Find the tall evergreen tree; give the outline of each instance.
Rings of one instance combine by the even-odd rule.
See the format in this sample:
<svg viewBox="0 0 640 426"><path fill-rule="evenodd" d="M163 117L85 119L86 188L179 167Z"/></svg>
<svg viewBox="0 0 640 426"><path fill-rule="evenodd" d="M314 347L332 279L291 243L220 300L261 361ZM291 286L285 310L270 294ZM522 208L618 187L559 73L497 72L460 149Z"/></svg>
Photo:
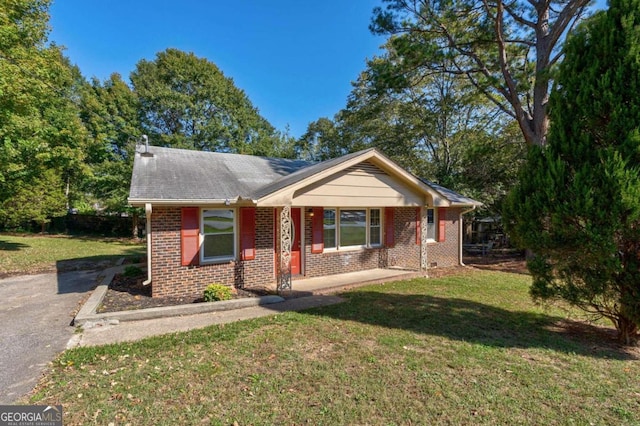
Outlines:
<svg viewBox="0 0 640 426"><path fill-rule="evenodd" d="M563 300L597 316L608 318L614 323L622 342L629 344L637 341L640 324L640 96L640 0L611 0L609 9L590 18L567 40L564 60L560 66L550 104L551 124L548 149L533 148L521 180L510 196L505 214L511 235L524 247L530 248L534 254L528 265L533 277L531 293L538 300Z"/></svg>

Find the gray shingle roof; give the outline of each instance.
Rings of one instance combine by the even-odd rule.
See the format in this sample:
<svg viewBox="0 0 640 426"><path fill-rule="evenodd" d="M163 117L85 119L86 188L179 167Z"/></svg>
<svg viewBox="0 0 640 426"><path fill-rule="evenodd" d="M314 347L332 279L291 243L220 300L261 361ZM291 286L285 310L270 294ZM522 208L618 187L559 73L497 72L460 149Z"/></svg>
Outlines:
<svg viewBox="0 0 640 426"><path fill-rule="evenodd" d="M255 200L301 181L316 174L374 150L373 148L318 163L312 163L304 161L224 153L197 151L149 146L149 156L136 151L131 183L129 200L134 204L143 202L156 201L174 202L185 201L197 202L201 201L218 202L226 200L234 201L238 199ZM421 178L422 182L437 192L454 205L481 205L478 202L427 180Z"/></svg>
<svg viewBox="0 0 640 426"><path fill-rule="evenodd" d="M149 146L149 152L153 156L146 156L136 152L130 190L130 200L233 200L237 198L252 199L257 190L277 180L311 164L306 161L271 158L234 154L197 151Z"/></svg>
<svg viewBox="0 0 640 426"><path fill-rule="evenodd" d="M424 178L420 178L421 181L435 190L439 193L455 206L455 205L474 206L481 206L482 203L472 199L464 196L454 191L434 183Z"/></svg>

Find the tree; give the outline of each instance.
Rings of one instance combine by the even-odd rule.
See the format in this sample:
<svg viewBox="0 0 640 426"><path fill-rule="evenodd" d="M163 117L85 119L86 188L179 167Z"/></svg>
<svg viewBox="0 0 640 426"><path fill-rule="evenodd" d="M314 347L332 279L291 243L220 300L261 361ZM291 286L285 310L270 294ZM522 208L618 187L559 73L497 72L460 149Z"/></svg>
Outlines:
<svg viewBox="0 0 640 426"><path fill-rule="evenodd" d="M282 145L292 141L280 134L261 116L243 91L237 88L231 79L224 76L216 65L203 58L175 49L168 49L157 54L155 61L140 60L131 75L132 84L140 102L141 112L141 122L145 131L154 143L168 146L191 149L238 153L254 155L277 156L282 148L285 152L288 147Z"/></svg>
<svg viewBox="0 0 640 426"><path fill-rule="evenodd" d="M536 300L564 300L592 314L607 318L616 326L621 343L630 344L637 341L640 319L640 97L640 0L611 0L609 11L599 13L584 23L568 40L565 47L565 57L557 75L550 110L552 121L547 148L532 148L520 182L510 195L505 213L510 234L523 246L531 248L534 254L528 265L533 277L531 293Z"/></svg>
<svg viewBox="0 0 640 426"><path fill-rule="evenodd" d="M544 145L549 123L547 110L552 68L561 58L561 43L566 35L582 17L590 0L455 0L383 0L388 4L386 9L376 7L370 28L374 33L392 35L390 42L398 53L398 60L383 64L376 71L392 85L402 87L421 77L441 73L463 76L503 112L517 121L524 138L529 145Z"/></svg>
<svg viewBox="0 0 640 426"><path fill-rule="evenodd" d="M445 73L418 77L403 86L391 86L376 70L398 60L393 44L387 43L384 54L369 61L367 68L353 85L346 107L335 116L333 121L323 118L309 125L307 133L300 139L303 146L312 148L312 159L321 160L370 147L378 148L412 173L458 191L471 195L486 204L484 209L499 215L502 200L517 178L517 171L524 155L524 144L514 130L513 121L507 120L462 77Z"/></svg>
<svg viewBox="0 0 640 426"><path fill-rule="evenodd" d="M86 140L86 135L73 100L77 96L78 82L81 77L78 69L71 66L58 47L47 43L49 0L16 0L11 2L4 2L0 9L0 76L0 156L0 224L16 224L17 220L40 219L44 211L62 213L59 209L49 210L40 202L41 209L20 202L20 196L31 187L35 190L49 180L53 181L45 192L58 191L68 205L73 191L87 170L83 163Z"/></svg>
<svg viewBox="0 0 640 426"><path fill-rule="evenodd" d="M142 133L139 117L139 103L136 95L118 74L112 74L104 83L94 78L91 83L86 85L82 95L81 117L92 137L92 143L87 155L87 162L91 168L93 174L85 183L85 190L97 198L109 212L122 212L129 211L127 198L129 189L136 143L140 141Z"/></svg>
<svg viewBox="0 0 640 426"><path fill-rule="evenodd" d="M308 124L306 132L296 141L295 145L296 157L308 161L318 162L338 157L347 153L357 151L352 149L344 143L335 122L326 117L322 117L317 120Z"/></svg>

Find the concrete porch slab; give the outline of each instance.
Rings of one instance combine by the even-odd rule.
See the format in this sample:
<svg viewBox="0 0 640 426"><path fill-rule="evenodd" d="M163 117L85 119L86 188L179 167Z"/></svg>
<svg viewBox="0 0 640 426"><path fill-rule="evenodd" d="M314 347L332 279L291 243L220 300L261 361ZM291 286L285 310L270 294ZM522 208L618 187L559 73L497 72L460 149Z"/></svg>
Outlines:
<svg viewBox="0 0 640 426"><path fill-rule="evenodd" d="M312 278L292 279L292 293L296 294L300 293L317 294L322 294L333 293L344 289L362 285L380 283L418 277L425 275L417 271L398 269L374 269Z"/></svg>

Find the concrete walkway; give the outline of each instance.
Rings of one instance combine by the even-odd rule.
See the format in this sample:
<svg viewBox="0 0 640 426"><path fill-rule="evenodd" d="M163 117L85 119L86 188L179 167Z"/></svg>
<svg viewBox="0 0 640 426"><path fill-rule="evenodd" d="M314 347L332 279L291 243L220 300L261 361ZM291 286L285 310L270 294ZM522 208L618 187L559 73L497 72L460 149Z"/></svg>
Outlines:
<svg viewBox="0 0 640 426"><path fill-rule="evenodd" d="M139 340L148 337L185 331L204 327L215 324L220 324L267 316L288 311L296 311L338 303L345 300L339 297L330 295L317 295L292 299L277 303L232 310L210 312L191 315L168 317L144 320L120 322L111 322L107 321L91 324L90 328L84 328L82 332L73 336L66 347L71 348L81 346L93 346Z"/></svg>
<svg viewBox="0 0 640 426"><path fill-rule="evenodd" d="M376 269L316 278L293 280L291 292L285 292L284 296L291 296L288 300L277 303L270 302L258 305L257 301L239 299L235 301L219 302L221 306L226 303L249 302L254 306L243 307L239 309L225 309L203 312L219 304L200 304L103 314L95 314L95 307L86 309L91 304L97 306L100 302L92 297L81 311L82 319L79 323L83 325L82 333L74 335L68 344L68 348L80 346L91 346L131 341L153 336L190 330L207 326L266 316L292 310L297 311L341 302L343 299L330 294L348 288L365 284L386 282L417 276L415 271L387 269ZM100 285L95 292L100 292Z"/></svg>

